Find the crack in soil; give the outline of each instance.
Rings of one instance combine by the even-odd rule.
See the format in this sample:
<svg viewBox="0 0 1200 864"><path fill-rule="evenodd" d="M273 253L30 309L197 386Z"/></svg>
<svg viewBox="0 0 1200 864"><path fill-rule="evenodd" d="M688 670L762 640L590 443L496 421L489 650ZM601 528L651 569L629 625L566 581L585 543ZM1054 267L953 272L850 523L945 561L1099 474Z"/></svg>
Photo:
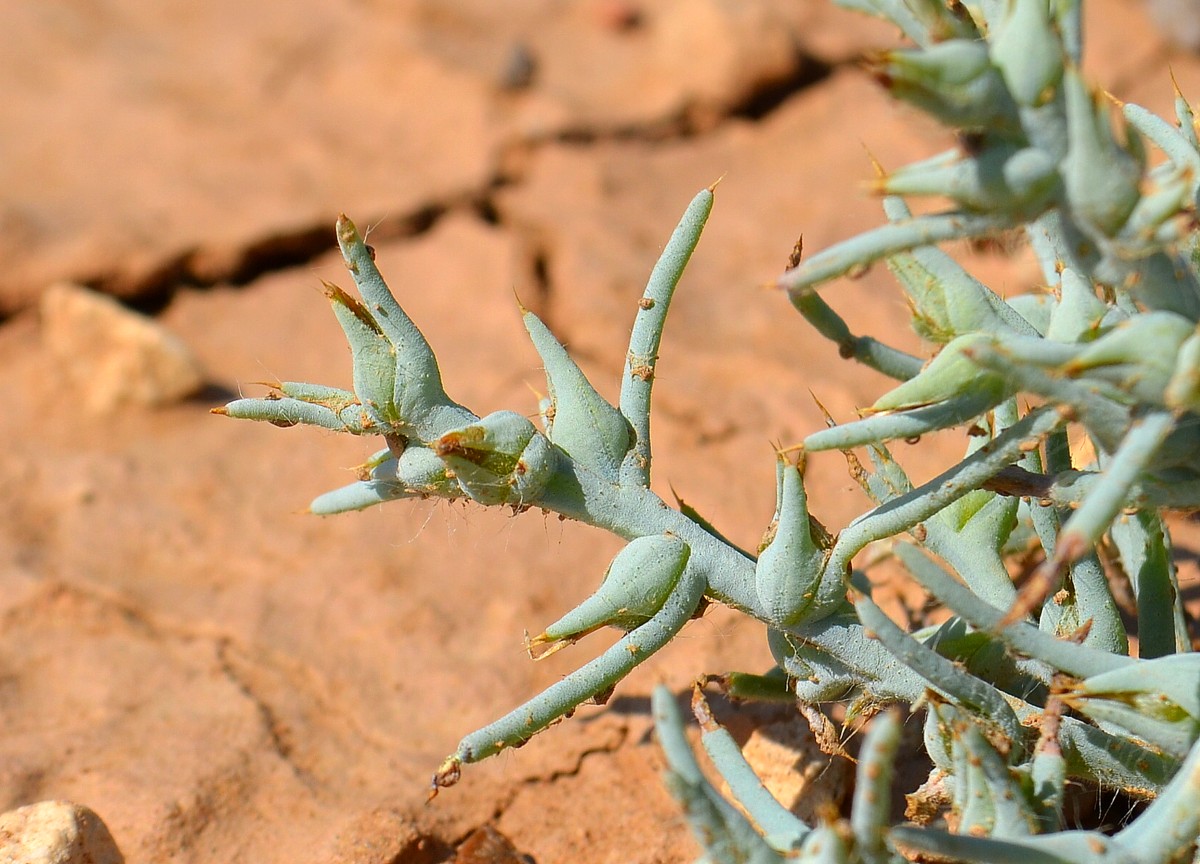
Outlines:
<svg viewBox="0 0 1200 864"><path fill-rule="evenodd" d="M236 669L230 655L231 643L229 639L217 639L215 648L220 671L233 686L252 704L267 735L271 750L283 761L296 779L310 789L316 787L316 780L311 774L297 763L293 757L294 746L289 739L291 731L287 723L282 720L267 701L258 695L247 680Z"/></svg>
<svg viewBox="0 0 1200 864"><path fill-rule="evenodd" d="M757 89L748 93L741 103L733 106L725 119L736 118L755 121L763 121L794 97L831 77L835 71L848 65L857 65L860 60L825 61L803 51L797 51L796 67L791 74L776 81L763 82Z"/></svg>
<svg viewBox="0 0 1200 864"><path fill-rule="evenodd" d="M552 290L546 243L507 221L493 201L497 190L521 183L529 162L544 145L591 146L607 143L636 141L657 144L711 135L729 121L763 121L792 98L827 79L839 68L857 62L857 58L826 61L798 49L790 74L760 82L735 103L717 108L692 103L670 116L624 125L570 124L540 136L528 136L501 146L494 171L479 187L427 201L400 216L385 216L369 223L371 239L380 240L406 240L428 234L446 214L467 210L488 224L515 231L528 250L527 264L537 297L531 298L540 317L547 317ZM97 291L122 295L132 307L151 314L162 310L180 288L205 288L220 284L245 286L268 274L305 265L337 247L333 229L323 221L247 240L239 249L217 261L208 257L203 247L190 248L168 256L148 274L131 283L127 274L115 273L79 277L81 283Z"/></svg>
<svg viewBox="0 0 1200 864"><path fill-rule="evenodd" d="M328 693L321 673L299 660L291 664L282 661L284 657L270 657L243 643L240 638L207 621L193 623L167 619L144 608L133 599L109 587L54 580L46 582L42 588L0 614L0 630L29 620L29 613L60 597L74 597L114 613L137 634L156 642L178 641L210 643L213 647L218 669L253 705L265 728L273 751L283 759L298 779L310 788L318 785L316 776L296 763L294 758L295 744L289 740L290 726L267 701L257 693L247 678L237 667L235 653L242 656L241 666L258 666L280 676L294 690L305 690L305 700L328 719L336 718L355 739L383 753L391 752L396 744L362 725L353 714L340 709Z"/></svg>
<svg viewBox="0 0 1200 864"><path fill-rule="evenodd" d="M122 285L121 295L133 295L128 305L143 312L156 313L164 308L181 288L206 288L221 284L243 287L266 275L306 265L337 247L335 232L331 221L272 234L246 243L231 260L220 265L205 264L203 252L193 250L178 256L136 285ZM480 206L471 195L452 196L445 201L427 203L408 213L395 217L387 216L365 224L362 229L377 241L415 238L427 233L449 212L466 207L476 208ZM103 293L120 281L120 277L83 280L86 286Z"/></svg>
<svg viewBox="0 0 1200 864"><path fill-rule="evenodd" d="M698 102L687 104L674 114L639 123L604 125L590 124L568 125L540 136L531 137L515 143L519 147L538 147L547 144L560 144L582 146L616 142L642 142L658 144L692 139L713 133L732 120L764 121L791 99L832 76L838 69L860 63L858 58L830 61L821 59L798 48L794 58L794 67L789 74L773 79L765 79L746 92L741 99L729 105L718 108Z"/></svg>
<svg viewBox="0 0 1200 864"><path fill-rule="evenodd" d="M620 749L629 739L630 731L627 723L622 722L607 733L608 740L583 748L568 767L552 770L547 773L528 776L514 783L495 804L490 822L498 822L519 796L522 791L530 787L551 784L563 778L575 777L579 775L586 760L593 756L613 753ZM454 842L455 847L465 840L465 835Z"/></svg>

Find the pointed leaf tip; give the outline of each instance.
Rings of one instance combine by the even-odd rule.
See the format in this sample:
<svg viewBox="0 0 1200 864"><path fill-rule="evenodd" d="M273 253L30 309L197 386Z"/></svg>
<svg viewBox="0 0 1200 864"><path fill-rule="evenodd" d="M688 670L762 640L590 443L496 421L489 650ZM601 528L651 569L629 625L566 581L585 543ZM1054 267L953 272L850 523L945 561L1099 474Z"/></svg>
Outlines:
<svg viewBox="0 0 1200 864"><path fill-rule="evenodd" d="M690 546L671 532L635 538L613 558L597 591L561 618L546 628L541 636L535 638L536 647L551 641L575 641L605 626L614 626L627 632L635 629L648 621L661 610L682 576L691 554Z"/></svg>
<svg viewBox="0 0 1200 864"><path fill-rule="evenodd" d="M362 325L380 336L384 335L382 330L375 318L361 302L335 284L322 279L325 297L334 305L343 307L353 315Z"/></svg>
<svg viewBox="0 0 1200 864"><path fill-rule="evenodd" d="M886 171L879 160L864 142L860 142L868 159L869 160L876 175L876 182L881 182L887 175Z"/></svg>

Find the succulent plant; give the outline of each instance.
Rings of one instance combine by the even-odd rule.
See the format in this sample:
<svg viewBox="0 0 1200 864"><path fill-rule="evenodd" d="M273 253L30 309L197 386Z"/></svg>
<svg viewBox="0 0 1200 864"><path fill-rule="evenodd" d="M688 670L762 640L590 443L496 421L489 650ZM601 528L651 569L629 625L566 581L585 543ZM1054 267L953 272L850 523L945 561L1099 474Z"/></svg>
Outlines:
<svg viewBox="0 0 1200 864"><path fill-rule="evenodd" d="M465 738L434 775L434 791L458 781L463 766L520 744L588 700L602 700L624 676L668 642L711 601L765 621L777 666L763 675L733 673L719 677L731 697L796 699L820 723L823 704L841 703L847 725L870 720L860 751L853 803L846 818L808 826L767 795L730 736L714 720L699 689L693 702L705 750L740 807L727 802L697 766L672 695L657 691L652 705L668 763L667 781L695 826L709 862L813 860L869 863L929 858L978 862L1174 862L1193 858L1200 829L1200 660L1192 649L1172 558L1166 510L1200 508L1200 251L1194 207L1200 183L1200 145L1191 108L1177 93L1175 124L1130 104L1112 104L1089 88L1080 75L1080 0L843 0L840 4L892 20L913 45L878 56L874 72L890 91L952 128L959 144L947 152L876 178L888 223L791 265L777 280L801 314L842 353L898 381L855 421L818 430L777 458L777 509L760 550L740 550L687 506L672 507L651 491L650 403L659 344L671 298L713 206L712 188L697 193L671 237L638 304L617 405L605 402L546 326L529 310L522 316L549 378L540 429L513 411L479 417L446 396L431 348L388 289L353 224L342 216L336 234L362 300L330 284L326 291L354 352L353 391L286 382L265 398L236 400L218 411L229 416L381 436L386 446L366 462L364 479L315 499L311 511L326 515L404 498L460 498L522 510L535 507L608 530L627 540L595 594L529 642L530 655L547 653L610 624L626 632L613 646L530 701ZM882 260L905 291L917 332L936 347L929 361L853 332L818 291L830 281ZM1041 265L1045 289L1003 299L967 273L936 244L1022 229ZM875 506L832 536L810 516L803 474L807 453L840 449ZM869 569L855 569L856 555L878 543L951 617L909 632L872 601ZM922 712L931 779L909 798L912 823L889 822L901 721L893 704ZM913 485L886 443L954 426L968 431L962 460L925 484ZM1063 801L1081 783L1149 800L1141 813L1111 833L1069 828ZM1135 658L1108 579L1119 569L1134 597L1139 652ZM903 198L928 195L951 201L951 210L914 217ZM1018 588L1009 559L1018 546L1038 561ZM1090 440L1092 456L1072 457L1069 435ZM1151 167L1146 141L1166 157Z"/></svg>

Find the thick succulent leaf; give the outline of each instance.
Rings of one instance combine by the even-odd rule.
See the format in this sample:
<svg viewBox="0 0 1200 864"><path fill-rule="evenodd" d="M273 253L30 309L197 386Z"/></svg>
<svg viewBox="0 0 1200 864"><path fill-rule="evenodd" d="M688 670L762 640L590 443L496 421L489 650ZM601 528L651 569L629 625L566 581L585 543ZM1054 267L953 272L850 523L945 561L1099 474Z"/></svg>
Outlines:
<svg viewBox="0 0 1200 864"><path fill-rule="evenodd" d="M651 702L657 735L667 761L664 778L669 790L682 805L690 823L706 854L706 860L715 864L777 864L785 858L771 847L740 812L722 798L703 775L688 742L682 717L670 692L660 684L653 692Z"/></svg>
<svg viewBox="0 0 1200 864"><path fill-rule="evenodd" d="M894 710L877 715L868 729L860 750L850 820L856 851L866 864L881 864L891 859L886 842L892 795L891 787L895 771L895 765L901 741L901 722L898 712Z"/></svg>
<svg viewBox="0 0 1200 864"><path fill-rule="evenodd" d="M458 781L462 764L480 761L509 747L519 746L540 732L571 713L583 703L608 693L635 668L650 657L676 636L695 612L703 597L705 583L696 571L686 571L676 588L653 617L624 636L599 656L553 684L536 696L497 720L464 737L455 752L445 760L434 777L434 789L452 785Z"/></svg>
<svg viewBox="0 0 1200 864"><path fill-rule="evenodd" d="M1166 656L1140 662L1087 678L1070 688L1063 697L1067 703L1096 720L1120 725L1137 737L1179 758L1185 757L1200 734L1200 654L1189 653Z"/></svg>
<svg viewBox="0 0 1200 864"><path fill-rule="evenodd" d="M945 343L956 337L974 332L999 333L1010 331L1035 337L1039 333L1005 301L971 275L947 254L932 245L891 256L887 260L889 268L901 283L912 305L914 326L922 337L934 342ZM884 199L884 209L890 221L911 219L911 213L900 197L890 196Z"/></svg>
<svg viewBox="0 0 1200 864"><path fill-rule="evenodd" d="M1017 108L998 69L993 65L986 43L975 39L950 39L921 50L899 50L885 53L875 74L894 96L917 106L945 124L962 129L986 129L993 133L1014 137L1020 134Z"/></svg>
<svg viewBox="0 0 1200 864"><path fill-rule="evenodd" d="M552 422L546 433L550 440L566 452L579 464L597 471L612 480L617 479L621 465L632 444L632 428L624 416L599 395L568 353L539 318L527 309L523 314L524 323L543 362L548 384Z"/></svg>
<svg viewBox="0 0 1200 864"><path fill-rule="evenodd" d="M756 592L771 624L786 626L798 620L815 599L827 556L808 511L801 464L793 465L780 456L779 499L774 537L760 553L755 569Z"/></svg>
<svg viewBox="0 0 1200 864"><path fill-rule="evenodd" d="M574 641L604 626L613 626L628 632L650 620L661 608L677 585L690 556L690 547L684 542L670 533L636 538L617 554L607 569L600 587L595 593L530 641L530 648L534 649L542 645Z"/></svg>
<svg viewBox="0 0 1200 864"><path fill-rule="evenodd" d="M1121 147L1113 136L1108 108L1093 96L1077 70L1069 67L1063 77L1065 91L1069 138L1069 150L1062 167L1072 213L1086 225L1106 236L1115 236L1126 221L1138 200L1142 166L1136 155Z"/></svg>
<svg viewBox="0 0 1200 864"><path fill-rule="evenodd" d="M701 743L717 771L728 787L731 795L750 818L768 845L783 853L795 852L813 830L774 798L746 760L739 746L730 733L716 722L701 689L698 685L693 691L692 708L702 730Z"/></svg>
<svg viewBox="0 0 1200 864"><path fill-rule="evenodd" d="M386 406L385 413L401 426L400 431L427 442L448 429L469 421L473 415L449 399L443 388L437 361L427 341L396 300L375 264L373 254L366 246L353 223L343 214L337 222L338 243L364 302L348 301L348 295L338 289L338 297L330 297L357 356L360 351L372 369L379 367L380 379L371 383L367 369L355 372L356 392L360 381L371 390L364 402ZM376 340L381 340L389 347L394 369L382 370L383 357ZM383 391L388 382L394 387L390 396Z"/></svg>
<svg viewBox="0 0 1200 864"><path fill-rule="evenodd" d="M665 321L675 289L697 245L714 203L713 186L696 193L664 248L650 275L634 321L622 376L619 403L620 413L632 424L633 433L632 448L625 457L621 472L622 480L648 486L651 462L650 427L650 403L655 370Z"/></svg>
<svg viewBox="0 0 1200 864"><path fill-rule="evenodd" d="M1003 75L1009 91L1019 106L1034 107L1049 101L1064 71L1064 51L1050 16L1046 0L1009 0L1007 14L992 35L990 56Z"/></svg>
<svg viewBox="0 0 1200 864"><path fill-rule="evenodd" d="M538 432L527 418L510 411L498 411L461 428L447 431L434 443L432 449L446 464L466 494L482 504L511 504L526 506L534 504L557 467L557 455L544 435Z"/></svg>
<svg viewBox="0 0 1200 864"><path fill-rule="evenodd" d="M1045 334L1047 339L1067 343L1088 341L1096 335L1101 323L1109 309L1096 295L1094 287L1083 275L1065 266L1060 277L1060 300L1053 308Z"/></svg>
<svg viewBox="0 0 1200 864"><path fill-rule="evenodd" d="M1139 657L1148 659L1191 650L1178 579L1172 556L1166 528L1160 516L1152 511L1139 510L1131 514L1123 514L1113 522L1109 533L1116 547L1137 602Z"/></svg>
<svg viewBox="0 0 1200 864"><path fill-rule="evenodd" d="M213 411L233 418L265 421L284 428L299 425L311 425L335 431L356 434L376 434L378 429L372 417L365 412L353 394L349 394L352 401L342 406L279 395L262 398L247 398L235 400Z"/></svg>
<svg viewBox="0 0 1200 864"><path fill-rule="evenodd" d="M878 191L892 195L928 195L945 197L955 202L966 211L1008 214L1015 219L1035 217L1060 196L1060 179L1055 161L1039 148L1019 147L1007 142L1000 142L970 155L955 151L901 168L879 179L876 184Z"/></svg>

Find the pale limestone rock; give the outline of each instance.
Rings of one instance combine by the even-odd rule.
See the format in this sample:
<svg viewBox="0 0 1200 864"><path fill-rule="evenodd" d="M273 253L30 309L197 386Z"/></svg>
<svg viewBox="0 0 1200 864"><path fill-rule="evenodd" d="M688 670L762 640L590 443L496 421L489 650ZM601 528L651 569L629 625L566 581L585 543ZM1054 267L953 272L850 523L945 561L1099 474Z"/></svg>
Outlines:
<svg viewBox="0 0 1200 864"><path fill-rule="evenodd" d="M84 806L64 801L43 801L0 814L0 864L123 864L124 858L104 823L94 812Z"/></svg>
<svg viewBox="0 0 1200 864"><path fill-rule="evenodd" d="M62 283L49 288L43 295L40 306L43 343L56 358L71 387L78 391L86 407L95 412L111 411L124 406L158 406L175 402L198 391L204 382L198 361L183 342L152 319L126 308L111 298L72 284Z"/></svg>

